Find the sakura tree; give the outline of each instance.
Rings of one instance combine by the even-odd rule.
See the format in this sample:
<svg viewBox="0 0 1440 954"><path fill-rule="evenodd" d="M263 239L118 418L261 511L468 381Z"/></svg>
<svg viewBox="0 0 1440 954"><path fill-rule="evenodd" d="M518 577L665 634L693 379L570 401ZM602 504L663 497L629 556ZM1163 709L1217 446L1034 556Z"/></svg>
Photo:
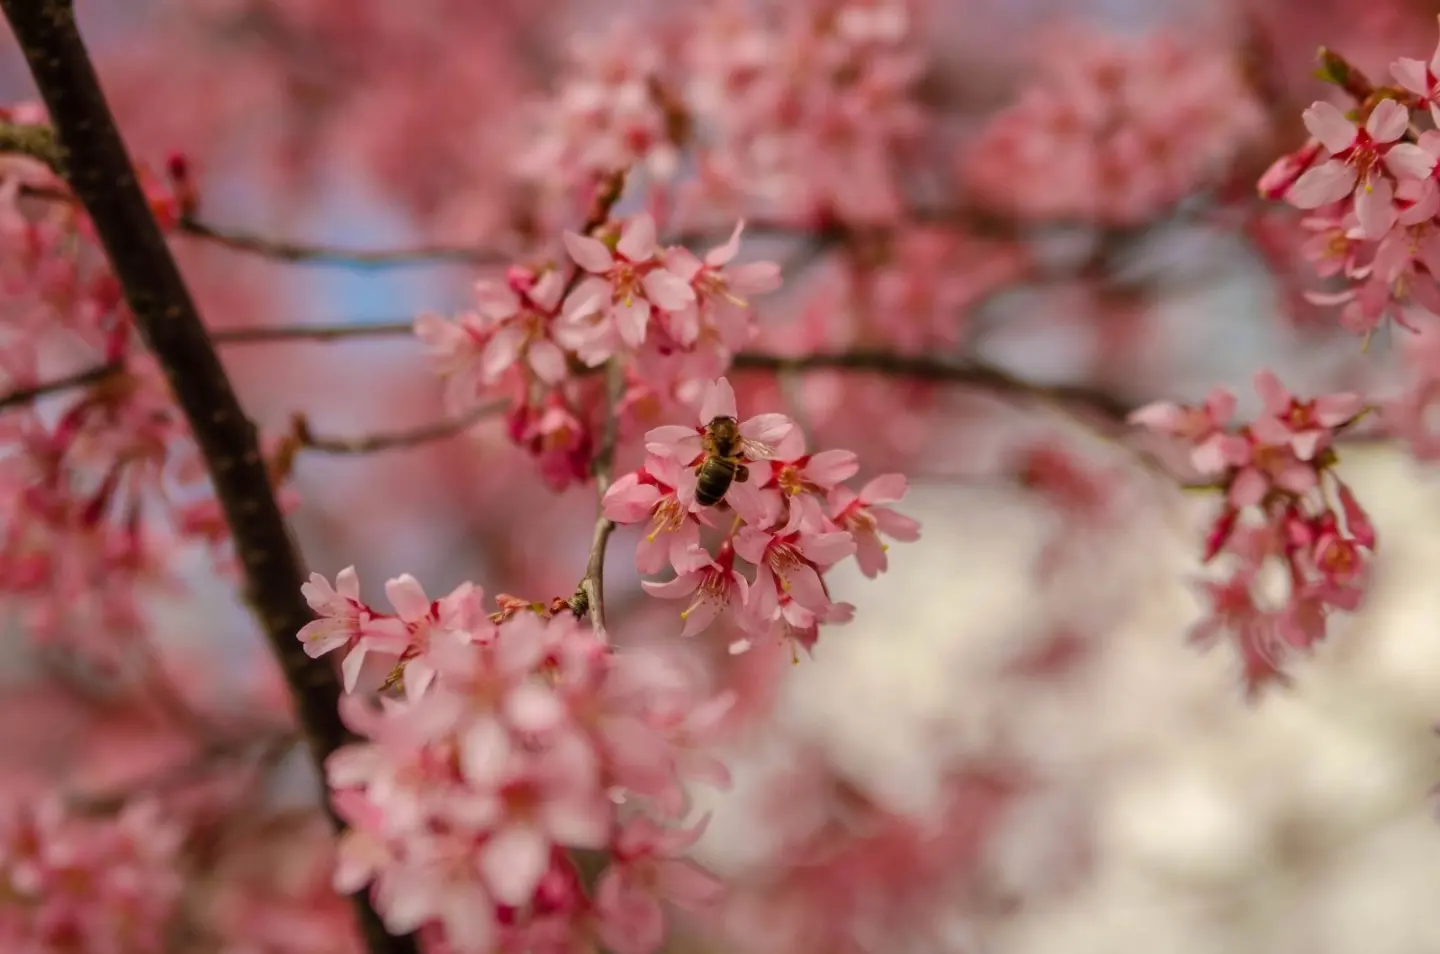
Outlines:
<svg viewBox="0 0 1440 954"><path fill-rule="evenodd" d="M773 687L844 634L858 610L838 567L871 579L897 569L922 528L905 510L910 485L959 462L963 478L1019 484L1061 516L1034 580L1103 558L1107 528L1136 517L1142 496L1183 492L1212 498L1193 639L1237 660L1237 706L1296 680L1335 616L1361 608L1379 541L1365 503L1336 470L1348 442L1392 440L1433 461L1440 275L1440 49L1414 3L1304 5L1306 28L1332 31L1317 63L1290 4L1229 4L1189 31L1128 36L1055 20L1009 62L985 54L1015 11L905 0L733 0L627 9L536 3L218 0L121 4L0 0L33 87L0 111L0 271L4 280L0 591L38 676L5 717L19 728L0 770L0 940L13 952L441 952L872 951L943 942L919 929L956 898L988 902L981 862L992 827L1035 783L1005 759L952 773L941 826L928 832L877 807L822 764L799 766L768 810L780 826L798 804L820 800L858 823L799 830L767 883L729 884L689 855L708 825L694 792L731 784L726 747L765 721ZM1264 263L1295 350L1343 354L1342 372L1315 384L1254 367L1252 400L1210 379L1196 392L1159 354L1155 292L1132 260L1177 227L1225 236ZM457 307L295 321L307 297L292 273L335 266L373 272L434 265L425 282ZM413 243L379 248L290 238L325 215L313 199L342 174L402 218ZM344 403L317 352L365 341L380 347L338 369L375 401L434 416L412 427L339 433L317 424ZM247 684L214 648L178 650L159 639L165 607L191 603L214 628L258 631L270 659ZM1016 679L1062 675L1095 627L1079 618L1014 667ZM1060 383L995 357L1014 328L1026 350L1085 340ZM361 575L403 523L427 550L408 571ZM306 479L309 460L339 458L356 478ZM431 539L459 525L468 540L458 560ZM292 765L313 769L319 790L281 783ZM265 225L240 225L251 202L279 209ZM222 591L243 601L248 617L219 609Z"/></svg>

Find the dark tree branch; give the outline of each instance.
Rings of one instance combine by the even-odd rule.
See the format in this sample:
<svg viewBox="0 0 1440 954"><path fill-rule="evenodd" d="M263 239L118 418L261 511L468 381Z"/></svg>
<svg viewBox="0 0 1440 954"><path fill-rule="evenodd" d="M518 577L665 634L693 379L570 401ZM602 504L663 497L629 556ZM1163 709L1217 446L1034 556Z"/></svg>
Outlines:
<svg viewBox="0 0 1440 954"><path fill-rule="evenodd" d="M234 539L249 600L282 667L312 758L323 776L323 760L350 738L338 714L339 684L329 664L307 657L295 635L313 616L300 591L305 571L274 497L254 426L243 412L143 192L75 22L71 0L0 0L51 118L66 179L87 212L106 251L140 333L157 358L194 433ZM413 937L390 937L363 891L353 896L363 936L371 954L412 954L418 949ZM325 798L333 823L341 824Z"/></svg>

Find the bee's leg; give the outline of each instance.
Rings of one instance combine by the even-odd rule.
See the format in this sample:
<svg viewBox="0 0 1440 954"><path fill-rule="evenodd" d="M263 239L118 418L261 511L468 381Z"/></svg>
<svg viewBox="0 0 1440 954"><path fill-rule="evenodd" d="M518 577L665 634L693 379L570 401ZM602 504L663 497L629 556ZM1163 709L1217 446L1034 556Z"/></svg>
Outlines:
<svg viewBox="0 0 1440 954"><path fill-rule="evenodd" d="M749 470L747 466L742 464L738 464L735 469L734 478L735 482L743 483L747 482L749 477Z"/></svg>

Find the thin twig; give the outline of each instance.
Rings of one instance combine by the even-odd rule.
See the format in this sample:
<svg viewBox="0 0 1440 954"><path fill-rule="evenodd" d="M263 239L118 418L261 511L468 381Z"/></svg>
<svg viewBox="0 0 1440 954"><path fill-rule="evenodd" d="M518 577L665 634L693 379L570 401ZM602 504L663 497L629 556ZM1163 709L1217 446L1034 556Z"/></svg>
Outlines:
<svg viewBox="0 0 1440 954"><path fill-rule="evenodd" d="M355 437L340 437L314 434L304 415L295 415L293 427L294 438L300 448L335 455L356 455L411 448L423 444L460 435L479 422L506 410L512 403L506 399L479 405L459 416L408 429L376 433Z"/></svg>
<svg viewBox="0 0 1440 954"><path fill-rule="evenodd" d="M1007 396L1036 398L1086 406L1114 419L1123 420L1137 405L1098 389L1074 385L1041 385L1020 378L992 365L976 362L963 363L870 350L810 354L796 357L785 357L760 353L740 353L734 357L734 368L741 369L800 372L815 370L840 370L876 373L919 380L965 385Z"/></svg>
<svg viewBox="0 0 1440 954"><path fill-rule="evenodd" d="M180 233L229 249L285 262L370 269L405 267L441 264L493 264L508 261L509 257L497 251L469 246L443 245L429 245L398 249L360 249L275 239L255 233L221 228L186 216L176 223Z"/></svg>
<svg viewBox="0 0 1440 954"><path fill-rule="evenodd" d="M235 544L248 600L283 671L315 769L322 774L326 757L353 738L339 716L340 684L329 662L307 656L295 634L314 617L300 590L306 573L274 495L254 423L246 418L138 179L75 22L73 0L0 0L0 5L23 52L61 148L65 178L84 207L106 253L138 330L163 370L195 436ZM415 954L415 938L390 936L363 890L351 898L369 954ZM327 798L323 801L337 830L344 825Z"/></svg>
<svg viewBox="0 0 1440 954"><path fill-rule="evenodd" d="M617 525L605 516L603 506L604 497L611 485L618 441L619 407L625 388L624 364L618 359L612 359L606 367L606 399L605 420L599 444L590 467L596 483L597 515L585 574L571 602L572 611L578 616L587 614L596 634L605 637L604 564L608 541Z"/></svg>
<svg viewBox="0 0 1440 954"><path fill-rule="evenodd" d="M249 344L306 341L323 342L346 338L393 337L413 334L414 321L396 321L370 323L356 322L285 326L253 327L212 330L211 337L217 344Z"/></svg>
<svg viewBox="0 0 1440 954"><path fill-rule="evenodd" d="M123 363L115 362L92 367L61 378L14 390L0 397L0 410L29 404L48 395L99 383L114 374L122 371L124 367Z"/></svg>

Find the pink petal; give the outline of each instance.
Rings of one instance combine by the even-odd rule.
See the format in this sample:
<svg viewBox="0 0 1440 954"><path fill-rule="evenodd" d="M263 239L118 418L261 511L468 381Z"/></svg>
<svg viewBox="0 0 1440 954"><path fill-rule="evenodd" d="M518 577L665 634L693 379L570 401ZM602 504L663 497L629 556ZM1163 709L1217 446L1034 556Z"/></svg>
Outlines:
<svg viewBox="0 0 1440 954"><path fill-rule="evenodd" d="M821 567L827 567L853 554L855 550L854 536L845 530L802 537L802 551L805 557Z"/></svg>
<svg viewBox="0 0 1440 954"><path fill-rule="evenodd" d="M1310 169L1299 178L1286 196L1286 200L1296 207L1303 209L1316 209L1332 204L1348 196L1354 191L1357 175L1355 169L1349 165L1335 160L1331 160Z"/></svg>
<svg viewBox="0 0 1440 954"><path fill-rule="evenodd" d="M621 476L607 491L601 504L605 517L619 524L626 524L638 522L649 517L662 492L655 485L640 483L638 474L632 472Z"/></svg>
<svg viewBox="0 0 1440 954"><path fill-rule="evenodd" d="M477 309L479 313L493 322L502 320L515 314L521 308L521 299L508 285L495 281L481 280L475 286Z"/></svg>
<svg viewBox="0 0 1440 954"><path fill-rule="evenodd" d="M544 311L552 313L560 301L565 288L565 281L559 270L550 267L535 282L529 291L528 296L534 304Z"/></svg>
<svg viewBox="0 0 1440 954"><path fill-rule="evenodd" d="M1364 406L1364 397L1353 393L1340 393L1318 397L1314 403L1313 412L1317 420L1326 427L1334 427L1349 420L1359 413Z"/></svg>
<svg viewBox="0 0 1440 954"><path fill-rule="evenodd" d="M741 236L745 223L742 218L737 224L728 240L723 244L714 248L705 255L704 264L714 269L723 266L733 259L738 252Z"/></svg>
<svg viewBox="0 0 1440 954"><path fill-rule="evenodd" d="M513 727L521 732L532 733L546 732L562 724L567 714L564 704L548 687L534 683L526 683L515 688L506 697L504 709L505 717Z"/></svg>
<svg viewBox="0 0 1440 954"><path fill-rule="evenodd" d="M652 303L663 310L672 312L679 311L695 301L696 297L693 287L684 279L664 269L657 269L646 275L642 280L646 298Z"/></svg>
<svg viewBox="0 0 1440 954"><path fill-rule="evenodd" d="M637 348L644 343L650 319L651 304L644 299L638 298L627 303L621 303L614 308L612 313L615 324L622 341L631 348Z"/></svg>
<svg viewBox="0 0 1440 954"><path fill-rule="evenodd" d="M633 218L623 231L617 246L617 252L633 263L647 260L654 255L656 248L656 226L652 216L647 213L641 213Z"/></svg>
<svg viewBox="0 0 1440 954"><path fill-rule="evenodd" d="M1407 143L1401 143L1392 147L1387 153L1384 160L1387 168L1395 175L1402 179L1426 180L1435 168L1436 158L1419 145Z"/></svg>
<svg viewBox="0 0 1440 954"><path fill-rule="evenodd" d="M683 598L694 592L700 584L702 577L701 573L685 573L672 580L662 583L650 581L642 581L642 588L649 594L658 598L668 599Z"/></svg>
<svg viewBox="0 0 1440 954"><path fill-rule="evenodd" d="M806 475L817 484L827 489L854 476L859 470L858 454L845 450L827 450L816 454L811 458L805 470Z"/></svg>
<svg viewBox="0 0 1440 954"><path fill-rule="evenodd" d="M1324 101L1315 103L1303 113L1303 120L1310 133L1323 144L1332 155L1341 152L1353 144L1358 132L1357 127L1333 104Z"/></svg>
<svg viewBox="0 0 1440 954"><path fill-rule="evenodd" d="M1262 400L1266 412L1275 415L1282 414L1290 408L1292 399L1291 393L1286 389L1273 372L1267 369L1263 369L1254 375L1253 381L1255 390Z"/></svg>
<svg viewBox="0 0 1440 954"><path fill-rule="evenodd" d="M568 371L564 353L554 342L546 338L531 341L527 354L528 364L542 382L552 385L559 383L567 376Z"/></svg>
<svg viewBox="0 0 1440 954"><path fill-rule="evenodd" d="M1230 465L1224 451L1224 436L1216 434L1192 448L1190 456L1191 464L1201 474L1210 475L1222 473Z"/></svg>
<svg viewBox="0 0 1440 954"><path fill-rule="evenodd" d="M506 905L518 907L529 902L549 865L549 842L538 829L525 825L510 825L493 835L480 851L479 868L497 900Z"/></svg>
<svg viewBox="0 0 1440 954"><path fill-rule="evenodd" d="M614 265L614 259L608 248L599 240L570 231L565 231L562 237L567 250L574 261L587 271L595 274L607 272Z"/></svg>
<svg viewBox="0 0 1440 954"><path fill-rule="evenodd" d="M885 507L877 507L870 511L876 522L877 529L886 536L899 542L913 542L919 539L921 534L921 524L916 520Z"/></svg>
<svg viewBox="0 0 1440 954"><path fill-rule="evenodd" d="M561 312L567 320L582 319L599 311L613 299L613 290L609 282L601 278L591 277L582 281L566 298Z"/></svg>
<svg viewBox="0 0 1440 954"><path fill-rule="evenodd" d="M767 511L761 489L753 481L732 484L724 499L745 524L757 526L768 526Z"/></svg>
<svg viewBox="0 0 1440 954"><path fill-rule="evenodd" d="M336 576L335 592L344 597L358 602L360 595L360 586L357 573L353 564L341 570Z"/></svg>
<svg viewBox="0 0 1440 954"><path fill-rule="evenodd" d="M1290 441L1291 449L1301 461L1311 461L1320 448L1325 438L1325 434L1320 431L1312 430L1293 435Z"/></svg>
<svg viewBox="0 0 1440 954"><path fill-rule="evenodd" d="M351 650L342 662L342 681L345 692L353 693L359 678L367 652L362 643Z"/></svg>
<svg viewBox="0 0 1440 954"><path fill-rule="evenodd" d="M831 605L815 568L802 564L788 570L783 577L784 587L795 602L805 608L817 613L822 613Z"/></svg>
<svg viewBox="0 0 1440 954"><path fill-rule="evenodd" d="M482 360L482 373L485 380L492 382L516 362L525 339L525 330L518 324L509 324L501 328L492 336L483 353Z"/></svg>
<svg viewBox="0 0 1440 954"><path fill-rule="evenodd" d="M743 297L771 292L779 288L783 282L780 265L772 262L755 262L742 265L726 270L726 285L736 295Z"/></svg>
<svg viewBox="0 0 1440 954"><path fill-rule="evenodd" d="M666 252L663 259L663 263L666 270L681 277L688 282L694 278L704 266L701 260L688 250L681 247L675 247Z"/></svg>
<svg viewBox="0 0 1440 954"><path fill-rule="evenodd" d="M908 491L908 479L903 475L898 473L882 475L875 478L865 485L858 498L866 504L876 504L896 502L902 499Z"/></svg>
<svg viewBox="0 0 1440 954"><path fill-rule="evenodd" d="M1366 123L1366 130L1376 143L1390 143L1400 138L1407 130L1410 120L1410 113L1407 107L1392 99L1382 99L1374 108Z"/></svg>
<svg viewBox="0 0 1440 954"><path fill-rule="evenodd" d="M1230 487L1229 500L1234 507L1254 506L1260 503L1269 487L1269 481L1255 468L1247 468L1238 473Z"/></svg>
<svg viewBox="0 0 1440 954"><path fill-rule="evenodd" d="M430 611L431 601L417 580L408 573L388 581L385 585L387 597L399 616L408 623L416 623L427 617Z"/></svg>
<svg viewBox="0 0 1440 954"><path fill-rule="evenodd" d="M608 800L600 791L590 794L577 794L547 801L542 809L543 821L552 839L556 842L571 848L596 849L603 847L608 842L613 811Z"/></svg>
<svg viewBox="0 0 1440 954"><path fill-rule="evenodd" d="M735 535L732 540L735 551L740 557L750 563L758 565L762 563L764 554L772 539L772 535L761 529L751 526L743 526Z"/></svg>
<svg viewBox="0 0 1440 954"><path fill-rule="evenodd" d="M460 737L459 762L461 772L468 781L479 786L487 787L496 785L508 774L511 748L508 735L502 726L492 719L482 719L472 724Z"/></svg>
<svg viewBox="0 0 1440 954"><path fill-rule="evenodd" d="M1422 95L1427 94L1427 65L1419 59L1405 58L1398 58L1391 66L1391 74L1400 85L1409 91Z"/></svg>
<svg viewBox="0 0 1440 954"><path fill-rule="evenodd" d="M722 377L716 380L706 395L701 407L699 418L702 425L708 425L710 421L720 417L737 418L738 414L734 391L727 379Z"/></svg>
<svg viewBox="0 0 1440 954"><path fill-rule="evenodd" d="M1127 421L1134 424L1172 436L1181 434L1190 417L1188 410L1173 402L1156 401L1132 411L1128 416Z"/></svg>
<svg viewBox="0 0 1440 954"><path fill-rule="evenodd" d="M719 615L726 603L710 594L703 594L681 614L684 623L680 638L691 638L705 631Z"/></svg>
<svg viewBox="0 0 1440 954"><path fill-rule="evenodd" d="M675 458L687 461L700 451L702 440L695 428L682 425L664 425L650 430L645 434L646 448L649 453L660 457Z"/></svg>
<svg viewBox="0 0 1440 954"><path fill-rule="evenodd" d="M1376 176L1356 192L1355 211L1363 236L1374 239L1382 239L1394 224L1397 214L1393 201L1393 188L1389 179L1383 176Z"/></svg>

